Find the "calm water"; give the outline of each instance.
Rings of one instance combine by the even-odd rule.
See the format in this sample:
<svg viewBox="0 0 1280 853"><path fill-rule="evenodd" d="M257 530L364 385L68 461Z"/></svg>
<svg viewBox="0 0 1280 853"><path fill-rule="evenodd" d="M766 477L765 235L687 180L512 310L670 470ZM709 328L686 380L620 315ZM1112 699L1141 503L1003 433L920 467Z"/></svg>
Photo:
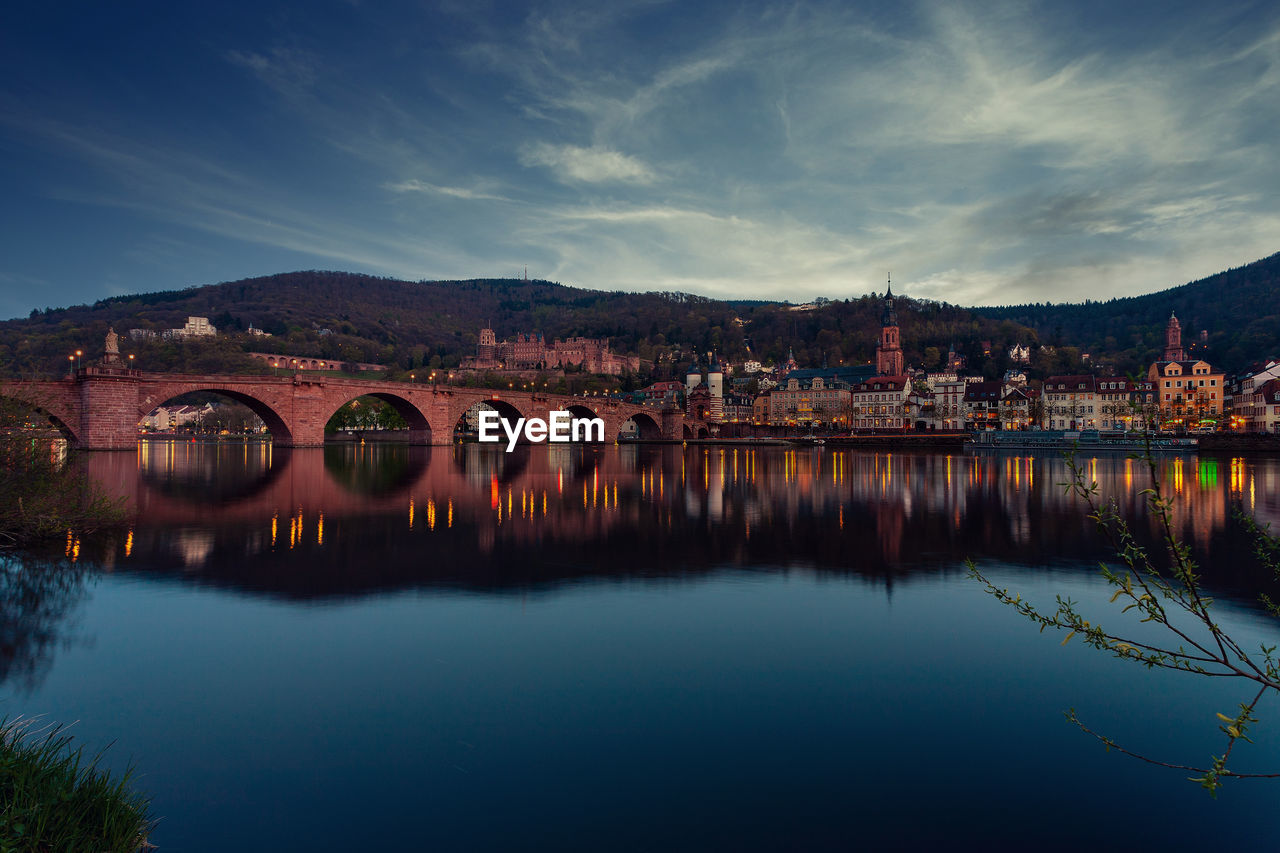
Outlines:
<svg viewBox="0 0 1280 853"><path fill-rule="evenodd" d="M1240 686L1135 668L1036 629L988 597L963 571L969 556L1000 582L1046 603L1061 591L1102 615L1110 592L1095 576L1103 551L1082 511L1057 486L1067 475L1059 458L649 447L484 449L371 446L285 452L262 446L151 443L135 454L94 454L87 460L95 480L130 506L128 533L64 543L46 559L4 565L0 700L2 712L70 721L88 745L110 743L113 766L133 760L163 822L152 837L166 851L873 849L922 847L1032 849L1276 846L1280 782L1230 783L1215 803L1184 777L1107 752L1062 720L1066 707L1118 740L1172 761L1198 763L1222 748L1213 716L1247 698ZM1196 547L1229 629L1257 641L1276 634L1254 603L1266 582L1230 518L1239 505L1268 520L1280 517L1280 462L1270 458L1164 459L1159 473L1177 500L1178 529ZM1090 473L1150 532L1133 493L1148 483L1140 465L1118 457L1089 460ZM1272 702L1252 746L1243 743L1241 769L1280 770L1280 708Z"/></svg>

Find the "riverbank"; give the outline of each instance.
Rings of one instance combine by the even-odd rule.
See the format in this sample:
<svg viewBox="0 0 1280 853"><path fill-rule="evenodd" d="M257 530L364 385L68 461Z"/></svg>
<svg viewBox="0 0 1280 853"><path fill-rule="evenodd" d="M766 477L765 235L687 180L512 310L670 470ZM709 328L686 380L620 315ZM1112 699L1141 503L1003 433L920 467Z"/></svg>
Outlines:
<svg viewBox="0 0 1280 853"><path fill-rule="evenodd" d="M130 853L147 847L146 837L151 825L146 798L130 790L130 771L118 780L97 767L98 756L86 760L81 747L72 748L72 738L58 726L32 731L32 719L0 723L0 804L0 849L11 850L106 851L113 853Z"/></svg>

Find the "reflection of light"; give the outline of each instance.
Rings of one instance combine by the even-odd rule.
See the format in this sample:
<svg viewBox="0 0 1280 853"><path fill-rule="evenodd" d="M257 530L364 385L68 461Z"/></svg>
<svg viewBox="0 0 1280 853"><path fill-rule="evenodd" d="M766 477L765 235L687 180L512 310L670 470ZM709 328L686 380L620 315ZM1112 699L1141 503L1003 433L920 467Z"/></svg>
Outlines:
<svg viewBox="0 0 1280 853"><path fill-rule="evenodd" d="M427 503L427 521L429 530L434 531L436 520L436 507L433 500L429 499Z"/></svg>
<svg viewBox="0 0 1280 853"><path fill-rule="evenodd" d="M317 545L323 545L324 525L324 519L323 512L320 512L318 517L317 530Z"/></svg>
<svg viewBox="0 0 1280 853"><path fill-rule="evenodd" d="M133 530L129 529L126 537L124 549L125 556L129 557L131 554L133 543Z"/></svg>
<svg viewBox="0 0 1280 853"><path fill-rule="evenodd" d="M408 510L408 520L409 528L412 530L414 526L415 512L415 506L414 499L410 496Z"/></svg>
<svg viewBox="0 0 1280 853"><path fill-rule="evenodd" d="M450 528L452 527L453 515L453 506L451 497L448 502L447 513L447 527Z"/></svg>
<svg viewBox="0 0 1280 853"><path fill-rule="evenodd" d="M843 530L844 526L843 513L843 507L842 503L839 507L839 514L838 518L839 524L839 529Z"/></svg>
<svg viewBox="0 0 1280 853"><path fill-rule="evenodd" d="M271 545L274 549L277 541L278 513L272 515L271 524Z"/></svg>
<svg viewBox="0 0 1280 853"><path fill-rule="evenodd" d="M492 476L490 484L490 500L492 509L500 509L500 487L496 476Z"/></svg>

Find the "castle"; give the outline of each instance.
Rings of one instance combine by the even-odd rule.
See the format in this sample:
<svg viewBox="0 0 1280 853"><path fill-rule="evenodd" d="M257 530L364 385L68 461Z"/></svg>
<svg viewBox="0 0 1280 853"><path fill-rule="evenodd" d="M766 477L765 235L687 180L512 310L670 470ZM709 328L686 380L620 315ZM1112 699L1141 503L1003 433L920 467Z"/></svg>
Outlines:
<svg viewBox="0 0 1280 853"><path fill-rule="evenodd" d="M497 341L494 329L484 328L479 331L476 356L463 359L462 367L483 370L538 370L571 367L578 367L587 372L610 375L619 375L626 371L638 372L640 367L638 356L622 356L612 352L606 339L575 337L564 340L555 339L549 345L541 333L517 334L514 340Z"/></svg>

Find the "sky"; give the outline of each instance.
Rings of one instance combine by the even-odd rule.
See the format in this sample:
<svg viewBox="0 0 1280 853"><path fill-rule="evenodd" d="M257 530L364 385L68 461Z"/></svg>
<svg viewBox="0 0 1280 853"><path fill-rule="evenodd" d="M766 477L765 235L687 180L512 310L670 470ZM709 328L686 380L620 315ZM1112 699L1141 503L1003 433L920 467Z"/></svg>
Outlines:
<svg viewBox="0 0 1280 853"><path fill-rule="evenodd" d="M1273 3L952 2L938 3L495 2L89 3L7 3L0 43L0 318L142 291L166 290L302 269L344 270L418 280L524 276L593 289L690 292L717 298L846 298L882 289L890 272L896 293L966 305L1101 299L1164 290L1280 251L1280 5Z"/></svg>

